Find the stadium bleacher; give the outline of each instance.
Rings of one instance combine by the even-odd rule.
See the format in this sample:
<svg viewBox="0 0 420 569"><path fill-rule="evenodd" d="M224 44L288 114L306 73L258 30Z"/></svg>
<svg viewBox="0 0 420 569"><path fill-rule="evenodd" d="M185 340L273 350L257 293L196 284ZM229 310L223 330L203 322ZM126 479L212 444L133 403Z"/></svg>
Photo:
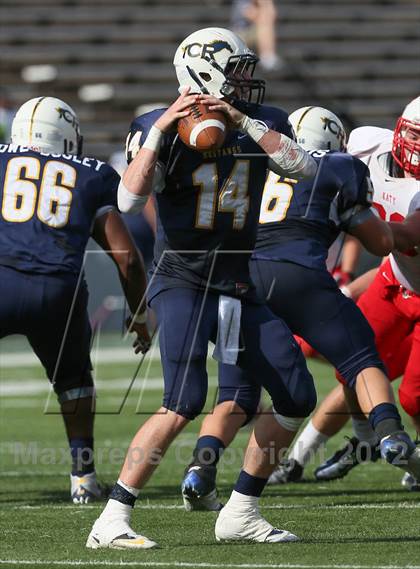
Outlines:
<svg viewBox="0 0 420 569"><path fill-rule="evenodd" d="M0 69L1 85L17 105L27 98L48 93L64 99L78 110L86 140L86 152L106 159L113 151L120 150L135 109L142 104L171 101L176 95L175 75L171 62L177 44L194 29L212 25L229 26L230 2L221 0L118 0L2 0L0 7ZM278 25L279 51L287 63L283 68L268 76L267 102L277 104L290 111L301 105L316 104L327 106L343 116L351 125L368 124L391 127L404 104L420 92L420 8L417 0L382 1L378 0L280 0ZM53 73L44 81L24 81L22 71L29 65L53 65ZM98 84L110 85L108 97L101 101L80 98L80 87Z"/></svg>

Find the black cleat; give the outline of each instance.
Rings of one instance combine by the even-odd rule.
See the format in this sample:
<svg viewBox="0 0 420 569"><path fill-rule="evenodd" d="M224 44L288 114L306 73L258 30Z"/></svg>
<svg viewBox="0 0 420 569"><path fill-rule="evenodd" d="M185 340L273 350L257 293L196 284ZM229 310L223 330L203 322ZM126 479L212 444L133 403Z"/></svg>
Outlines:
<svg viewBox="0 0 420 569"><path fill-rule="evenodd" d="M223 505L218 498L216 483L216 477L217 471L215 466L211 465L206 466L197 464L193 464L187 467L181 488L184 506L187 511L201 510L216 511L220 511Z"/></svg>
<svg viewBox="0 0 420 569"><path fill-rule="evenodd" d="M370 461L374 462L380 458L381 454L379 449L376 445L372 446L360 441L355 437L351 437L345 447L338 450L335 454L316 469L314 473L316 480L328 481L342 478L348 474L353 468L364 462Z"/></svg>
<svg viewBox="0 0 420 569"><path fill-rule="evenodd" d="M281 484L291 483L295 482L299 482L302 478L304 469L302 465L294 459L289 460L283 460L279 465L273 472L269 478L267 483L268 485Z"/></svg>

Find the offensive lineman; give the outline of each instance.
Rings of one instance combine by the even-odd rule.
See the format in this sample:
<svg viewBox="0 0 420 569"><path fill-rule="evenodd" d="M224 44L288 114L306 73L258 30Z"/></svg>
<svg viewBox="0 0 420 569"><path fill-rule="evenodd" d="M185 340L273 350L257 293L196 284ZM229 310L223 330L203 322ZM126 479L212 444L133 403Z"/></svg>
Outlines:
<svg viewBox="0 0 420 569"><path fill-rule="evenodd" d="M72 459L71 498L74 503L83 504L102 495L96 479L93 458L93 432L95 395L89 354L90 350L91 331L87 310L88 291L83 275L83 262L85 250L91 231L95 240L110 255L117 268L132 313L143 312L131 325L136 334L135 351L147 350L150 340L143 318L145 309L141 304L145 289L146 278L141 258L116 209L117 191L120 176L110 167L96 158L81 157L82 143L77 115L68 104L54 97L38 97L23 104L17 112L12 124L12 144L0 144L0 191L1 203L0 226L0 339L12 334L24 334L45 369L57 395L67 434Z"/></svg>
<svg viewBox="0 0 420 569"><path fill-rule="evenodd" d="M397 123L394 131L372 127L362 127L354 130L349 137L348 151L362 160L369 166L374 190L374 205L382 218L392 222L395 230L403 229L411 231L413 240L405 243L403 238L397 247L404 253L394 250L387 261L377 270L371 271L353 283L357 292L356 300L361 292L367 288L358 301L358 305L374 330L378 351L388 370L391 380L403 375L399 390L399 397L402 407L412 418L416 431L420 432L420 258L418 247L413 247L413 242L420 242L420 96L407 105ZM341 428L340 412L346 408L343 389L338 385L323 402L295 443L290 455L292 462L283 474L284 481L301 478L305 463L314 452ZM316 478L330 480L344 476L363 459L363 453L355 454L360 440L371 449L371 457L376 458L375 449L378 442L369 425L356 413L352 418L355 438L315 471ZM414 490L420 490L419 481L407 473L403 478L403 485ZM350 407L357 413L357 407L353 400Z"/></svg>
<svg viewBox="0 0 420 569"><path fill-rule="evenodd" d="M363 407L382 442L383 457L393 464L397 447L406 448L404 456L413 462L414 445L403 429L391 395L387 391L389 384L375 347L372 330L354 303L340 292L335 281L327 270L326 261L329 247L341 229L356 236L369 251L380 256L388 253L395 246L390 226L379 219L371 208L372 194L368 168L360 160L339 151L345 148L345 132L338 118L328 110L316 106L296 110L289 118L296 133L298 142L316 158L319 164L315 179L299 181L282 178L270 172L268 177L261 206L257 245L251 261L251 275L260 295L264 297L275 314L284 318L291 331L301 336L338 369L348 385L363 401ZM182 485L184 503L187 509L218 509L220 505L215 496L215 466L222 451L231 441L242 421L247 417L239 412L247 396L243 392L243 371L238 369L233 401L221 387L220 400L226 401L205 418L194 453L194 458L188 469ZM264 422L267 441L275 440L275 420L264 415L256 423ZM303 421L297 419L287 427L296 432ZM218 517L225 517L230 500Z"/></svg>

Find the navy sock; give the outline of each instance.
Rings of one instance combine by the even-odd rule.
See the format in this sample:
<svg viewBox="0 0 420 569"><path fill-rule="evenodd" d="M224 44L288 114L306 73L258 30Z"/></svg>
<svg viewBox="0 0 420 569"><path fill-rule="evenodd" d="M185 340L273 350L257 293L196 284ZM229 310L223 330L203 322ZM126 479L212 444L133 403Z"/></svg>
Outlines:
<svg viewBox="0 0 420 569"><path fill-rule="evenodd" d="M137 497L124 488L117 482L113 487L109 495L109 499L112 499L129 506L134 507L135 503Z"/></svg>
<svg viewBox="0 0 420 569"><path fill-rule="evenodd" d="M193 452L193 464L210 465L216 466L225 448L224 442L214 436L206 435L200 437L197 441L196 446Z"/></svg>
<svg viewBox="0 0 420 569"><path fill-rule="evenodd" d="M94 443L93 438L74 438L69 440L69 443L72 461L72 475L82 476L90 473L94 471L94 458L93 447Z"/></svg>
<svg viewBox="0 0 420 569"><path fill-rule="evenodd" d="M261 478L250 475L243 470L241 470L240 474L234 488L234 490L242 494L250 496L260 497L263 491L268 479L264 478Z"/></svg>
<svg viewBox="0 0 420 569"><path fill-rule="evenodd" d="M401 422L401 417L395 404L389 403L382 403L375 406L371 411L369 415L369 422L380 440L386 436L403 431L404 429Z"/></svg>

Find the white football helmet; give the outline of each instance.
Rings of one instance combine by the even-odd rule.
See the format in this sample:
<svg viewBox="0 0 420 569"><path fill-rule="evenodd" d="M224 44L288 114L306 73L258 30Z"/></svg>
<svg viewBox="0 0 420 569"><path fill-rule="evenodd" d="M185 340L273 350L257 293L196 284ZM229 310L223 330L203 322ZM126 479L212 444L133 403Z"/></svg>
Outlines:
<svg viewBox="0 0 420 569"><path fill-rule="evenodd" d="M37 97L25 102L18 110L12 123L11 134L12 143L29 147L37 151L49 153L80 155L82 150L82 138L80 134L79 122L76 114L70 106L60 99L52 97Z"/></svg>
<svg viewBox="0 0 420 569"><path fill-rule="evenodd" d="M420 179L420 96L409 103L405 108L401 116L398 120L394 131L392 155L396 163L405 171L417 179Z"/></svg>
<svg viewBox="0 0 420 569"><path fill-rule="evenodd" d="M229 30L222 28L205 28L191 34L178 46L173 61L181 92L184 87L190 87L192 93L199 93L210 94L219 98L225 97L243 99L250 101L256 93L256 103L262 103L264 96L266 83L262 80L256 80L252 78L258 58L246 45L241 38Z"/></svg>
<svg viewBox="0 0 420 569"><path fill-rule="evenodd" d="M313 150L331 150L343 152L346 148L346 133L343 125L340 119L332 112L322 107L309 106L300 108L295 111L288 117L295 133L298 144L308 151Z"/></svg>

